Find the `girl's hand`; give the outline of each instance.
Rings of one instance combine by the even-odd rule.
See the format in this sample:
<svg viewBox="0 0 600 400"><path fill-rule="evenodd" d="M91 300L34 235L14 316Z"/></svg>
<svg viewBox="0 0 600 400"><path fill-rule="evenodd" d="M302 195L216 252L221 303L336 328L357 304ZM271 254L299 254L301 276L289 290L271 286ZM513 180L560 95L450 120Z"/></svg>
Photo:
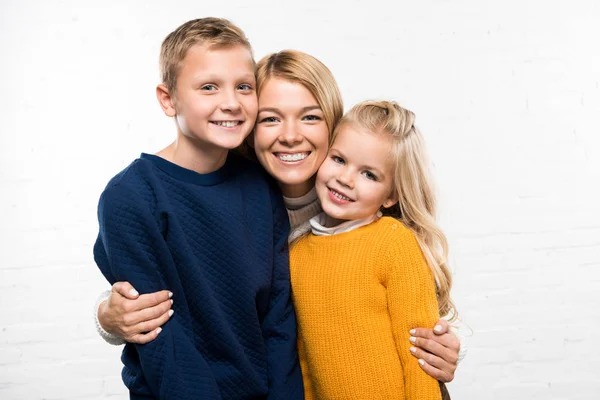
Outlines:
<svg viewBox="0 0 600 400"><path fill-rule="evenodd" d="M127 282L117 282L113 285L109 298L98 306L98 320L103 329L112 334L122 338L129 343L145 344L155 339L162 329L160 328L170 317L173 313L172 306L172 293L166 290L148 294L141 295Z"/></svg>
<svg viewBox="0 0 600 400"><path fill-rule="evenodd" d="M436 324L435 329L417 328L410 331L412 344L411 353L419 359L419 363L422 369L429 375L441 382L447 383L453 381L455 371L457 367L458 357L460 346L460 341L453 332L449 331L449 325L446 320L440 319Z"/></svg>

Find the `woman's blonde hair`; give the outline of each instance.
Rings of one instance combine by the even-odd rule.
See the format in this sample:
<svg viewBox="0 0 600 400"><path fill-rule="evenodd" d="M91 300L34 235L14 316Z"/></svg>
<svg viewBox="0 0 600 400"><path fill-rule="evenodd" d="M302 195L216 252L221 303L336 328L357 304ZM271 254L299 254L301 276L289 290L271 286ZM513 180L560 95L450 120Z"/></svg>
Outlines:
<svg viewBox="0 0 600 400"><path fill-rule="evenodd" d="M270 54L264 57L258 62L256 75L257 79L257 92L258 96L266 83L272 78L278 78L302 84L314 96L324 115L331 139L333 131L343 115L343 104L341 94L338 86L332 73L324 64L314 57L303 52L292 50L284 50L279 52Z"/></svg>
<svg viewBox="0 0 600 400"><path fill-rule="evenodd" d="M415 125L415 114L394 102L386 101L365 101L354 106L339 122L334 132L333 140L342 127L348 124L365 131L377 134L390 134L393 139L392 154L394 158L394 189L398 198L398 203L390 208L382 208L382 213L396 218L414 232L435 279L438 304L440 315L452 314L452 320L457 317L453 302L450 297L452 278L447 262L448 247L446 238L436 221L436 201L432 179L429 170L429 164L423 137Z"/></svg>

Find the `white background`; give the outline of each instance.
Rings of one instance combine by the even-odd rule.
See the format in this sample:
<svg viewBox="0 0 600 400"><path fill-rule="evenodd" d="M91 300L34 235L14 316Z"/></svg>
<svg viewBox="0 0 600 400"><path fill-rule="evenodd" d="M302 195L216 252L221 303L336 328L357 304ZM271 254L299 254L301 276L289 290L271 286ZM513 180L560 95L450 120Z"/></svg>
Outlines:
<svg viewBox="0 0 600 400"><path fill-rule="evenodd" d="M468 354L449 389L454 399L596 399L600 390L598 329L600 325L600 50L600 9L597 1L351 1L328 2L220 1L147 1L1 0L0 11L0 399L127 399L120 376L119 348L104 344L94 330L91 307L98 293L108 287L92 260L92 246L97 233L96 204L105 183L141 152L157 152L174 138L173 124L161 113L153 91L158 81L158 56L161 39L186 20L206 16L227 17L242 27L252 42L257 60L267 53L287 48L303 50L321 59L337 77L347 107L366 98L393 98L415 112L434 161L442 209L441 222L449 237L455 284L453 296L472 332Z"/></svg>

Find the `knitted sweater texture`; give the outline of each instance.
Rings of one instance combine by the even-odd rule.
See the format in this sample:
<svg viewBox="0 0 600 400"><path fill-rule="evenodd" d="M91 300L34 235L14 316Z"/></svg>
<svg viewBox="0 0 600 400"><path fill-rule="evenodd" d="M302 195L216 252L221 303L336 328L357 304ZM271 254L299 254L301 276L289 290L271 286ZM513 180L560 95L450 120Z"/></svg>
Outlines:
<svg viewBox="0 0 600 400"><path fill-rule="evenodd" d="M122 376L132 398L195 399L303 399L302 380L296 352L296 324L290 293L287 241L289 225L279 190L256 165L230 154L225 165L213 173L202 175L180 167L156 156L143 155L112 179L102 194L98 209L100 231L94 250L96 263L109 282L128 281L142 294L168 289L174 293L174 314L154 341L144 345L127 344L122 355L124 366Z"/></svg>
<svg viewBox="0 0 600 400"><path fill-rule="evenodd" d="M330 236L316 236L311 234L301 239L291 250L290 261L292 288L298 323L298 348L304 381L306 399L332 399L341 400L394 399L425 400L442 398L438 382L421 370L415 357L410 354L409 329L433 326L439 317L433 277L413 233L394 218L384 217L373 223L351 231Z"/></svg>

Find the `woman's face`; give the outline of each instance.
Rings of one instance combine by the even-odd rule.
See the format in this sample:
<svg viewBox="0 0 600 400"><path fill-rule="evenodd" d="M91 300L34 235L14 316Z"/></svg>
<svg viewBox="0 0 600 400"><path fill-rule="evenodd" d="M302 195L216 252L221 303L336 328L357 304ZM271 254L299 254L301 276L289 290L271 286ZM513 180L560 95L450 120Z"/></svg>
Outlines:
<svg viewBox="0 0 600 400"><path fill-rule="evenodd" d="M302 84L278 78L271 78L263 86L259 94L257 123L254 134L254 146L257 157L264 168L278 181L284 196L289 197L299 197L311 190L314 185L314 176L327 154L329 138L329 131L322 111L313 95Z"/></svg>

